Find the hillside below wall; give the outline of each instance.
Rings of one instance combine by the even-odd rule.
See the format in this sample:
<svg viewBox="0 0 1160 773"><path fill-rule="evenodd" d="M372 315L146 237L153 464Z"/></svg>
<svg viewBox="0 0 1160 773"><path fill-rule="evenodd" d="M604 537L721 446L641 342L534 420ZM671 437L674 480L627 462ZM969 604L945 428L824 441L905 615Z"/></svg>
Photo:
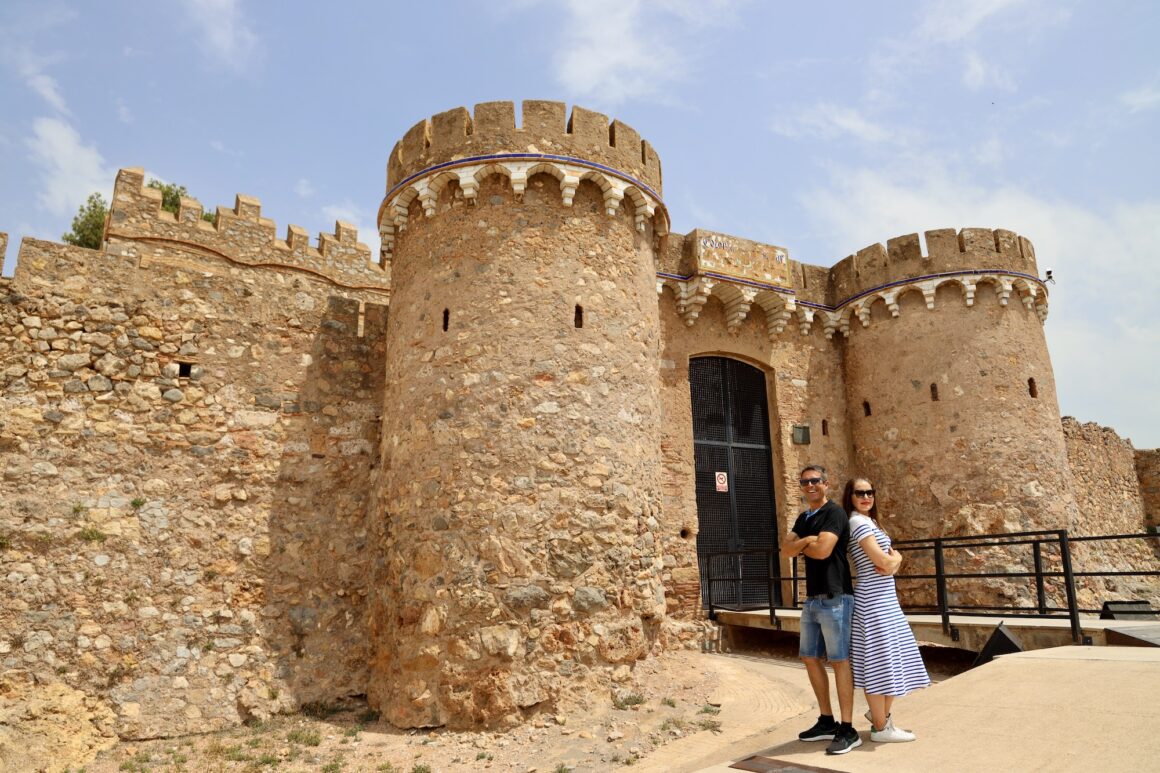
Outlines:
<svg viewBox="0 0 1160 773"><path fill-rule="evenodd" d="M376 460L386 306L359 303L376 295L338 297L332 284L312 276L238 267L191 254L183 267L155 264L145 270L126 257L25 239L14 278L0 283L0 671L25 671L40 685L59 681L108 702L115 713L114 728L125 739L209 731L310 702L365 691L366 508L367 485Z"/></svg>

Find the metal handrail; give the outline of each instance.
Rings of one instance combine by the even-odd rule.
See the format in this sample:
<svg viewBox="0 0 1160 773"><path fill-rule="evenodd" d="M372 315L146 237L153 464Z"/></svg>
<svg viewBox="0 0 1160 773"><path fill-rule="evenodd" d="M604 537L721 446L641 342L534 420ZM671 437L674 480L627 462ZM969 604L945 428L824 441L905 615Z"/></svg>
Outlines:
<svg viewBox="0 0 1160 773"><path fill-rule="evenodd" d="M1149 533L1081 536L1071 537L1065 529L985 535L962 535L894 541L891 546L903 552L933 552L934 573L896 575L896 580L914 581L935 580L936 605L905 605L907 611L932 611L940 615L944 632L951 635L950 614L989 617L1037 617L1043 619L1068 619L1073 640L1079 644L1083 637L1078 615L1101 611L1078 607L1075 583L1078 577L1160 576L1160 570L1141 570L1075 571L1071 554L1071 543L1134 539L1159 539L1160 534ZM709 618L716 619L715 585L727 582L736 584L738 600L742 583L762 580L767 583L768 599L778 598L774 588L784 582L789 584L790 604L769 605L769 617L775 628L780 629L776 609L800 609L799 583L804 579L799 573L797 556L790 560L790 577L782 577L776 549L762 548L737 551L720 551L703 555L702 575L708 586ZM948 580L972 580L1011 578L1035 579L1035 606L966 605L949 603ZM1011 572L947 572L945 557L948 550L1022 546L1030 544L1033 571ZM745 578L745 561L736 561L736 576L716 577L712 575L712 559L724 556L766 555L765 575ZM1048 605L1047 579L1062 580L1067 606ZM1060 567L1056 570L1045 570L1043 550L1045 546L1058 546Z"/></svg>

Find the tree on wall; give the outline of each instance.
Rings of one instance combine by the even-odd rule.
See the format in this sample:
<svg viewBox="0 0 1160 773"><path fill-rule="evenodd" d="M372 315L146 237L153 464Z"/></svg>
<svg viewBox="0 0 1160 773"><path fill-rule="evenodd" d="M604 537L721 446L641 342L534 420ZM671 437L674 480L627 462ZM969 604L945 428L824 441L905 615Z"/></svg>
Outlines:
<svg viewBox="0 0 1160 773"><path fill-rule="evenodd" d="M151 179L146 183L146 187L158 190L162 193L162 209L176 215L179 209L181 197L189 196L186 186L162 182L156 179ZM216 214L208 212L203 212L202 219L211 222L216 222Z"/></svg>
<svg viewBox="0 0 1160 773"><path fill-rule="evenodd" d="M91 249L100 249L102 242L105 222L108 216L109 206L101 194L94 191L80 207L72 222L70 231L62 235L62 240L66 243ZM180 204L180 198L188 195L187 189L183 186L150 179L145 186L161 191L162 197L161 209L177 215ZM203 212L202 217L205 221L216 222L215 213Z"/></svg>
<svg viewBox="0 0 1160 773"><path fill-rule="evenodd" d="M85 203L80 206L77 213L72 222L70 231L62 235L62 240L68 244L91 249L99 249L102 242L104 227L108 212L108 205L101 194L94 192L88 198Z"/></svg>

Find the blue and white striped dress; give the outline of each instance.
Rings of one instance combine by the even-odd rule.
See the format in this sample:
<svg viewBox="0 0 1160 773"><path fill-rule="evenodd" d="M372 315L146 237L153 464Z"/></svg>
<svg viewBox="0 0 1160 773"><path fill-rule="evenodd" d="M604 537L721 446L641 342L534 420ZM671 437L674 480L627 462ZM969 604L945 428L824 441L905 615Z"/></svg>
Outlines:
<svg viewBox="0 0 1160 773"><path fill-rule="evenodd" d="M866 516L853 515L849 522L851 530L849 552L857 571L852 629L852 645L851 656L854 686L874 695L901 696L930 684L915 638L898 602L894 577L877 574L872 561L859 542L872 534L884 553L891 545L891 539Z"/></svg>

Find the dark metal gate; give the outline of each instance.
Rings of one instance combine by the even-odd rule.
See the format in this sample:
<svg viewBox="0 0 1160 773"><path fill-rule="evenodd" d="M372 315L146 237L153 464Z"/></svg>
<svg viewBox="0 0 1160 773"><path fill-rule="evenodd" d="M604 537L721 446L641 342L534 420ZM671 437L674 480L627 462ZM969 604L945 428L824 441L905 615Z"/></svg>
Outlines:
<svg viewBox="0 0 1160 773"><path fill-rule="evenodd" d="M767 558L762 554L708 557L714 552L777 548L777 539L768 410L764 374L760 370L736 360L720 357L704 357L691 360L689 374L693 418L696 494L699 528L697 542L703 604L709 605L709 576L734 578L728 582L715 581L713 596L715 606L740 609L770 606ZM773 604L780 604L780 588L775 586ZM723 472L727 491L721 491L718 479Z"/></svg>

